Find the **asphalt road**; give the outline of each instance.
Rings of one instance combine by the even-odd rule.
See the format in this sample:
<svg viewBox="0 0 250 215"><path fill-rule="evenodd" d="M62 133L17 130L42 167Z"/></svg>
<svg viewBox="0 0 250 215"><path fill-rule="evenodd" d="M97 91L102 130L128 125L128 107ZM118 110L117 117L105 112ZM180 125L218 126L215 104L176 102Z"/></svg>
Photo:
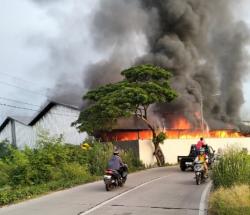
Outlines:
<svg viewBox="0 0 250 215"><path fill-rule="evenodd" d="M4 207L0 209L0 215L83 215L87 214L94 215L149 215L154 214L197 215L206 214L206 207L205 202L210 183L207 182L199 186L195 185L194 172L181 172L178 167L164 167L162 168L156 168L128 175L128 181L123 188L116 189L110 192L106 192L102 181L91 183L73 188L68 190L56 192L36 199L23 202L12 206Z"/></svg>

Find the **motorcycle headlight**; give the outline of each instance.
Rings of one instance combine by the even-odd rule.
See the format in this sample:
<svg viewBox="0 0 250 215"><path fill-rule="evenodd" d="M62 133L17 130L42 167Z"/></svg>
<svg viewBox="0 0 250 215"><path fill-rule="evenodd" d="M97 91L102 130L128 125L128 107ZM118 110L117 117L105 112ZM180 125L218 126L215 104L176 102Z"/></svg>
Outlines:
<svg viewBox="0 0 250 215"><path fill-rule="evenodd" d="M195 172L196 171L200 171L202 169L202 165L200 164L196 164L194 167Z"/></svg>

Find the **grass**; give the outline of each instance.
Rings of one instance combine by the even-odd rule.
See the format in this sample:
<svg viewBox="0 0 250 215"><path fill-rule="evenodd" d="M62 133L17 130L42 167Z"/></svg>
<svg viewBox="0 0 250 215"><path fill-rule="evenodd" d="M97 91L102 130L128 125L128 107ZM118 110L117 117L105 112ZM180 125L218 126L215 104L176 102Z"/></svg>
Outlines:
<svg viewBox="0 0 250 215"><path fill-rule="evenodd" d="M209 215L249 215L250 213L250 186L248 185L236 185L230 188L225 188L221 187L211 194L209 204Z"/></svg>
<svg viewBox="0 0 250 215"><path fill-rule="evenodd" d="M67 145L62 138L51 137L44 135L39 140L36 148L26 148L22 150L18 150L5 141L0 143L0 206L13 203L45 194L54 191L60 190L99 179L102 175L113 152L113 146L111 143L103 144L96 141L90 141L86 140L82 146ZM121 151L121 156L124 162L128 164L130 173L144 168L144 165L132 151Z"/></svg>
<svg viewBox="0 0 250 215"><path fill-rule="evenodd" d="M5 189L1 190L0 195L0 206L1 206L18 202L29 199L52 192L53 191L57 191L61 190L85 183L95 181L101 178L96 176L90 176L92 177L82 179L78 179L65 181L66 180L57 181L53 181L45 184L21 187L15 188L15 189L10 187Z"/></svg>
<svg viewBox="0 0 250 215"><path fill-rule="evenodd" d="M244 152L236 148L229 148L220 159L218 163L214 165L212 173L212 177L214 185L215 188L224 187L230 187L236 184L250 184L250 157Z"/></svg>
<svg viewBox="0 0 250 215"><path fill-rule="evenodd" d="M223 155L219 160L214 166L212 172L212 177L215 190L211 193L209 203L209 215L250 215L250 156L245 152L237 148L228 148Z"/></svg>

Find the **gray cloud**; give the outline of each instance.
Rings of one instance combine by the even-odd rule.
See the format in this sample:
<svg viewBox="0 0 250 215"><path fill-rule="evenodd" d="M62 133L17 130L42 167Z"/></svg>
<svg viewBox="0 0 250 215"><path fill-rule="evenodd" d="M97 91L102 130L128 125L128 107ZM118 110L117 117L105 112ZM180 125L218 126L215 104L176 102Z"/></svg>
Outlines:
<svg viewBox="0 0 250 215"><path fill-rule="evenodd" d="M75 69L75 65L81 65L81 58L76 61L84 47L84 43L69 44L63 47L64 41L57 41L56 45L51 47L52 59L56 62L53 68L67 68L61 73L60 81L68 78L67 83L63 84L67 92L56 85L55 91L58 98L70 98L66 100L74 102L71 95L75 93L75 98L80 98L85 90L108 83L120 80L120 71L125 68L139 63L150 63L161 66L173 72L172 85L179 93L179 98L171 104L167 104L155 107L155 112L167 119L167 114L173 112L180 113L186 116L195 127L199 127L200 123L194 113L200 111L201 97L204 104L204 116L212 128L224 127L230 124L235 124L239 119L239 111L244 101L242 87L242 81L246 74L246 66L247 56L244 52L244 48L249 41L249 30L243 22L237 22L232 14L233 1L223 0L167 0L163 1L149 0L107 0L99 2L90 21L90 32L88 40L92 42L92 48L103 56L99 62L89 64L85 69L81 66ZM82 29L84 25L84 19L79 19L73 31L66 24L63 38L68 37ZM76 81L75 74L77 69L77 82L80 90L75 90L74 85ZM72 18L81 17L79 9ZM220 96L214 96L219 92Z"/></svg>
<svg viewBox="0 0 250 215"><path fill-rule="evenodd" d="M94 25L95 33L100 36L96 43L97 45L101 40L101 47L108 46L119 39L121 44L123 40L127 38L135 32L139 30L145 34L149 45L149 52L144 56L136 60L136 64L145 63L150 63L161 66L173 72L172 86L179 92L180 96L174 103L156 107L156 111L166 118L166 113L171 112L178 112L184 114L196 127L200 124L194 114L194 111L200 112L201 95L204 105L204 115L211 126L215 128L225 126L229 123L236 123L239 118L239 114L240 108L244 101L242 89L242 80L244 77L246 69L246 56L244 52L244 47L249 41L249 31L243 22L236 22L231 14L231 1L221 0L217 1L193 0L174 1L172 0L161 1L145 0L131 2L125 0L113 5L114 1L106 1L101 4L101 10L96 13ZM95 74L92 70L87 76L92 80L100 75L97 71ZM116 67L114 70L110 69L110 74L114 74L119 72ZM104 79L104 84L113 80L112 75L110 76L109 80ZM118 13L109 13L106 11L117 11ZM116 64L115 59L112 59L112 64ZM138 18L133 14L141 14ZM123 9L127 12L118 12ZM129 22L131 17L134 22ZM220 92L220 96L214 96ZM94 81L92 86L96 86Z"/></svg>
<svg viewBox="0 0 250 215"><path fill-rule="evenodd" d="M61 3L66 0L29 0L37 4L41 5L45 5L52 4L60 2Z"/></svg>

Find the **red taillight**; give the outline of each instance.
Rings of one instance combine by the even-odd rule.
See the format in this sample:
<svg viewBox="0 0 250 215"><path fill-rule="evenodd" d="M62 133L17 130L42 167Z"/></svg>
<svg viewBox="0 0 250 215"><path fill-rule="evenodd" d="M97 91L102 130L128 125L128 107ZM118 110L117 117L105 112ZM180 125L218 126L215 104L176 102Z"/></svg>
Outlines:
<svg viewBox="0 0 250 215"><path fill-rule="evenodd" d="M114 172L110 169L109 169L104 172L107 174L112 174Z"/></svg>

